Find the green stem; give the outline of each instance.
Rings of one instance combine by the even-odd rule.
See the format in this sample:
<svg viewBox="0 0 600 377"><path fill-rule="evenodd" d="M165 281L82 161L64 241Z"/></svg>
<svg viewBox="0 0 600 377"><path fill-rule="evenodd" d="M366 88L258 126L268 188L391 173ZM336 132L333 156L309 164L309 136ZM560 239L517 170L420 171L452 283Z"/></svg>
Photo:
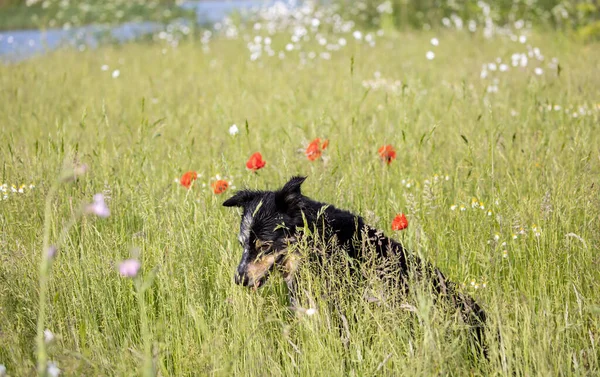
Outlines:
<svg viewBox="0 0 600 377"><path fill-rule="evenodd" d="M152 356L152 344L147 321L146 310L145 305L144 294L145 290L143 281L139 277L136 286L137 284L138 301L140 313L140 322L142 339L144 344L144 346L143 377L152 377L155 375L154 370Z"/></svg>
<svg viewBox="0 0 600 377"><path fill-rule="evenodd" d="M48 289L49 264L50 260L48 256L50 233L50 221L52 206L52 201L59 185L55 183L50 189L46 198L44 217L44 227L43 244L39 272L39 307L37 325L37 335L36 339L37 347L37 371L39 376L46 376L47 355L44 338L44 331L46 304L46 300Z"/></svg>

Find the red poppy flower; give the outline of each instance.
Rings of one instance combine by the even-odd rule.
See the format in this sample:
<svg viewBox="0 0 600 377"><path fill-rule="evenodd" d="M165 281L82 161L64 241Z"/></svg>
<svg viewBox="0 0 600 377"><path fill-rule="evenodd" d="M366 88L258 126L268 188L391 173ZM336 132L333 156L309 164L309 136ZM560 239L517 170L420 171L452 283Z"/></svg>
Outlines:
<svg viewBox="0 0 600 377"><path fill-rule="evenodd" d="M196 171L189 171L185 173L184 173L181 178L180 180L180 184L188 189L191 187L192 182L196 180L198 176Z"/></svg>
<svg viewBox="0 0 600 377"><path fill-rule="evenodd" d="M397 216L392 220L392 230L399 231L407 228L408 226L408 221L406 217L403 213L395 215Z"/></svg>
<svg viewBox="0 0 600 377"><path fill-rule="evenodd" d="M225 192L228 188L229 187L229 183L227 181L223 180L215 180L211 185L212 188L214 193L217 194L221 194Z"/></svg>
<svg viewBox="0 0 600 377"><path fill-rule="evenodd" d="M266 163L262 158L262 156L260 152L255 152L257 153L252 154L248 160L246 164L246 167L254 172L262 168L266 165Z"/></svg>
<svg viewBox="0 0 600 377"><path fill-rule="evenodd" d="M379 157L389 165L395 158L396 160L396 152L393 147L392 145L385 145L381 147L380 147L378 151Z"/></svg>
<svg viewBox="0 0 600 377"><path fill-rule="evenodd" d="M322 156L322 151L326 149L328 147L329 141L328 139L325 139L322 143L320 138L317 138L310 142L310 143L306 149L305 154L310 161L313 161L317 159Z"/></svg>

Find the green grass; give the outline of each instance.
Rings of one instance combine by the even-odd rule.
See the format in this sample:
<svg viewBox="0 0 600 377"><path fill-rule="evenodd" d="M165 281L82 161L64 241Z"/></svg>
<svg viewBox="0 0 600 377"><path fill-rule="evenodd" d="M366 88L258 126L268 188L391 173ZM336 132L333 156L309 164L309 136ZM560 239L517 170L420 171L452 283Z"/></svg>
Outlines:
<svg viewBox="0 0 600 377"><path fill-rule="evenodd" d="M139 0L135 1L111 0L106 1L90 0L84 2L74 1L67 2L59 1L41 1L28 7L24 0L20 2L16 1L4 3L0 2L0 30L40 29L53 28L61 28L66 25L71 27L95 23L100 24L119 24L129 21L159 21L164 22L183 17L195 18L194 13L186 11L175 4L173 0L151 1ZM44 2L48 3L47 7L42 6Z"/></svg>
<svg viewBox="0 0 600 377"><path fill-rule="evenodd" d="M87 164L90 171L75 182L61 184L49 209L49 242L54 244L66 224L95 193L104 192L112 213L108 219L83 217L71 228L51 267L44 325L56 335L47 353L65 375L137 375L148 353L160 375L595 375L600 373L600 256L600 177L599 89L600 48L573 43L556 35L535 35L528 40L545 54L544 68L553 56L560 60L560 75L547 67L539 77L531 69L513 69L499 76L498 93L485 94L487 82L479 78L482 64L526 50L523 45L500 39L490 41L449 32L440 36L434 61L424 59L432 34L404 33L383 37L374 48L351 44L328 61L316 61L300 67L296 58L249 61L243 41L216 40L206 54L192 41L163 53L160 45L133 44L84 52L60 51L14 65L0 66L0 145L2 184L36 184L0 202L0 361L14 377L35 372L40 258L44 233L44 202L63 167L77 161ZM242 251L237 243L238 213L220 205L231 192L218 196L205 187L216 174L233 178L235 186L274 190L294 174L309 175L303 189L307 196L355 211L435 264L483 305L490 317L490 361L472 362L460 321L436 309L424 295L414 301L418 315L362 300L367 282L348 284L333 264L316 273L303 269L303 306L318 308L316 316L289 314L282 279L275 278L256 293L234 285L232 276ZM143 279L153 275L140 307L133 280L120 277L116 266L135 248L140 249ZM309 162L298 150L315 137L329 138L328 161ZM399 94L365 90L361 81L371 79L376 70L386 79L403 81ZM377 149L386 142L395 145L399 156L388 168L378 160ZM203 174L189 192L173 181L188 169ZM259 150L268 164L255 175L245 169L246 158ZM406 212L410 225L404 232L392 234L391 221L397 212ZM324 281L334 276L340 290L326 291ZM335 302L349 323L345 328L331 302ZM473 197L484 203L485 210L470 208ZM236 138L227 133L233 122L241 128ZM587 115L572 116L581 105L587 107ZM449 209L454 204L467 206L466 212ZM546 111L547 104L561 106L561 111ZM531 229L534 223L542 230L538 238ZM112 79L112 69L120 69L120 77ZM148 335L143 337L142 323L148 323ZM520 227L526 231L513 240Z"/></svg>

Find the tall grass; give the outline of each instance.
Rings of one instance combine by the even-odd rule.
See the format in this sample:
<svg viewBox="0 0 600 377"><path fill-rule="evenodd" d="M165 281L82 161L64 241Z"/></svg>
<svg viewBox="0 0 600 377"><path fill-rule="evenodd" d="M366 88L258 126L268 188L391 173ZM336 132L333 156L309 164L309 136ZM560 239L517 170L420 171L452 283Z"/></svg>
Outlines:
<svg viewBox="0 0 600 377"><path fill-rule="evenodd" d="M433 61L424 58L432 35L404 33L385 36L372 48L354 43L328 60L309 60L304 66L291 56L249 62L243 41L216 40L206 53L193 40L165 50L160 46L136 44L84 52L60 51L19 64L0 67L2 183L8 183L7 200L0 201L0 361L14 377L35 372L40 260L43 239L45 198L65 162L86 163L90 171L76 181L59 185L48 219L50 245L93 193L103 193L112 211L109 219L82 217L70 229L51 266L44 324L56 336L46 349L64 375L135 375L148 370L148 357L159 375L491 375L593 375L599 373L600 285L598 249L600 240L598 97L600 50L551 35L529 37L548 57L559 57L561 71L546 69L542 76L521 68L499 77L497 93L488 93L480 74L482 64L514 52L515 43L499 39L487 40L449 32L440 36ZM477 299L490 315L490 360L472 361L460 320L437 309L425 295L412 299L416 314L364 299L365 291L377 294L376 283L347 281L340 264L302 269L301 304L318 310L313 316L288 311L283 282L276 277L256 293L234 285L233 272L241 253L237 244L238 214L219 205L234 190L215 196L207 184L218 174L232 180L235 187L274 189L295 173L310 176L303 187L306 195L363 214L371 224L391 234L390 221L398 211L407 213L410 224L407 230L392 235L435 264ZM139 281L120 277L116 266L137 247L142 265L139 279L153 278L140 296L135 289ZM309 162L299 150L315 137L329 137L328 161ZM382 78L402 81L398 92L364 88L362 81L372 79L376 70ZM395 145L399 156L388 168L378 160L377 149L385 143ZM245 159L259 150L268 164L255 175L245 170ZM190 169L203 174L189 191L173 181ZM36 184L22 194L10 192L10 184ZM227 132L233 122L242 130L236 137Z"/></svg>

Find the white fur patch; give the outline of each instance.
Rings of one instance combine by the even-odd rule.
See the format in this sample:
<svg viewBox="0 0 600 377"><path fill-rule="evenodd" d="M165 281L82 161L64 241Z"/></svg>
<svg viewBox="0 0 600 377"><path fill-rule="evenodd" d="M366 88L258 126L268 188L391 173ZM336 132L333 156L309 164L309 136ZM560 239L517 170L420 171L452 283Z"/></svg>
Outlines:
<svg viewBox="0 0 600 377"><path fill-rule="evenodd" d="M253 223L253 217L251 212L247 211L242 218L240 230L239 239L241 244L244 245L248 242L250 234L251 227Z"/></svg>

